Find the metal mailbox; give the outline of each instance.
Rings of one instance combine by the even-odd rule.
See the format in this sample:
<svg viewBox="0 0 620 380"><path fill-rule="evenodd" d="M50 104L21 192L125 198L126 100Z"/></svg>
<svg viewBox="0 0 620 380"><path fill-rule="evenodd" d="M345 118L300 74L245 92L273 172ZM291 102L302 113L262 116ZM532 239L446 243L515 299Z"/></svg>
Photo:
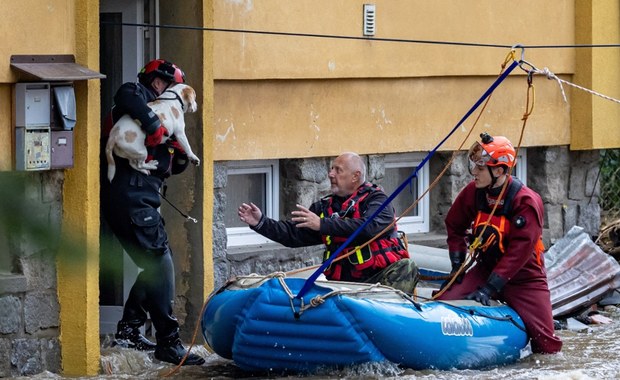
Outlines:
<svg viewBox="0 0 620 380"><path fill-rule="evenodd" d="M15 166L16 170L34 171L73 167L73 131L76 121L76 106L74 90L72 82L53 83L41 82L34 82L30 83L16 83L15 88Z"/></svg>

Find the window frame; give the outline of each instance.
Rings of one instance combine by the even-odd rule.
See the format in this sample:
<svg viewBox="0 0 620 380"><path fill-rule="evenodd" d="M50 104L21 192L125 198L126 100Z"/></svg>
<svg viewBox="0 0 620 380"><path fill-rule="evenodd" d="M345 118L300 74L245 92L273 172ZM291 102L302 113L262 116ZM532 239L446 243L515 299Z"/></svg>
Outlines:
<svg viewBox="0 0 620 380"><path fill-rule="evenodd" d="M517 155L517 164L515 170L514 176L518 178L523 184L527 186L527 148L520 147Z"/></svg>
<svg viewBox="0 0 620 380"><path fill-rule="evenodd" d="M279 160L252 160L250 161L230 161L226 164L227 168L227 176L234 175L253 174L262 173L266 175L265 182L265 206L262 212L268 217L277 219L279 214ZM246 226L247 227L226 227L227 239L227 248L261 244L272 243L273 241L259 234ZM232 205L228 204L227 207L232 207L236 208L239 205Z"/></svg>
<svg viewBox="0 0 620 380"><path fill-rule="evenodd" d="M418 211L418 216L404 216L397 222L398 230L408 234L415 233L426 233L430 232L430 205L429 194L427 194L417 203ZM402 168L411 168L412 172L421 163L425 156L425 153L412 152L414 153L408 153L390 154L385 156L384 164L387 175L387 169ZM417 180L417 194L422 194L428 189L429 183L429 165L427 160L424 166L419 169L416 176ZM400 213L395 216L398 217Z"/></svg>

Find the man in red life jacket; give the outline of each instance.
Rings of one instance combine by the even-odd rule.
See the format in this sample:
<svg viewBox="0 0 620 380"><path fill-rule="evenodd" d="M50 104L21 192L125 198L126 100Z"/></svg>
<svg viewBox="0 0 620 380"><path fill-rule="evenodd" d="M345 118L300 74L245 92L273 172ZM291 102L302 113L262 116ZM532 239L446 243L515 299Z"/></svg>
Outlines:
<svg viewBox="0 0 620 380"><path fill-rule="evenodd" d="M298 247L325 244L324 260L328 259L387 199L387 195L377 186L365 181L366 167L361 157L354 153L348 152L339 156L333 161L329 174L332 193L307 208L299 205L297 210L292 212L292 220L278 221L266 217L256 205L243 203L238 210L239 219L248 224L253 230L270 239L289 247ZM397 229L394 225L366 247L357 248L380 233L393 222L395 217L393 208L386 206L358 235L350 245L341 252L340 256L353 251L351 255L341 260L334 261L324 273L329 280L381 283L412 293L418 278L417 267L397 237Z"/></svg>
<svg viewBox="0 0 620 380"><path fill-rule="evenodd" d="M533 353L558 353L562 346L561 340L555 335L550 296L544 264L542 239L543 207L542 199L537 193L525 186L516 178L508 175L509 168L514 167L516 159L515 151L509 140L502 136L491 136L483 132L480 142L476 142L469 151L470 171L474 178L458 195L446 216L447 240L453 275L457 273L465 258L469 243L475 242L472 247L476 263L468 272L459 274L452 285L437 299L450 300L467 298L488 305L491 298L504 301L521 316L529 336ZM500 200L499 195L505 184L505 190ZM497 202L497 210L491 212Z"/></svg>

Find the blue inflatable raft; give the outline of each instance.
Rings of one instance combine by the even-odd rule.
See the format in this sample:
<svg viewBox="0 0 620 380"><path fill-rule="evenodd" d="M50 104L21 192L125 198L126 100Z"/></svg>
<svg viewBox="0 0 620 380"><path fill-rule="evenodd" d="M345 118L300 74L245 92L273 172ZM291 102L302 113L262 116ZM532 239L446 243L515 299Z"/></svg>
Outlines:
<svg viewBox="0 0 620 380"><path fill-rule="evenodd" d="M300 299L294 298L304 284L304 278L268 277L247 276L232 281L210 297L202 317L201 326L206 343L220 356L233 360L240 368L250 371L281 371L310 372L318 368L341 367L363 363L388 361L413 369L451 369L478 368L512 363L520 359L520 351L528 344L522 321L515 311L506 305L484 306L472 301L434 301L418 302L403 293L387 287L341 282L319 281Z"/></svg>

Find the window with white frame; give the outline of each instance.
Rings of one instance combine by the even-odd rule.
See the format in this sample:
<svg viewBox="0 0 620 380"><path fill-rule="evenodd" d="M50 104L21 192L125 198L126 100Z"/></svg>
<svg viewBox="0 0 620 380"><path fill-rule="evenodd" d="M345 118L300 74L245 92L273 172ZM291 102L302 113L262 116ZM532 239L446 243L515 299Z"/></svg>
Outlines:
<svg viewBox="0 0 620 380"><path fill-rule="evenodd" d="M385 175L382 182L382 186L389 197L414 171L421 162L425 155L421 153L407 153L401 154L386 155L385 160ZM416 175L406 187L396 196L392 202L397 217L404 213L429 186L429 171L427 163L417 171ZM407 233L420 233L429 231L429 199L427 193L421 200L398 221L398 229Z"/></svg>
<svg viewBox="0 0 620 380"><path fill-rule="evenodd" d="M527 152L526 148L520 147L518 153L517 158L516 165L513 169L512 173L515 177L519 178L524 185L527 185Z"/></svg>
<svg viewBox="0 0 620 380"><path fill-rule="evenodd" d="M279 166L277 160L258 160L256 161L232 161L227 163L227 185L225 191L227 202L224 218L227 233L228 247L267 243L272 241L250 229L246 224L239 220L237 212L238 206L242 203L255 203L267 217L277 218L279 213L278 203L279 195Z"/></svg>

